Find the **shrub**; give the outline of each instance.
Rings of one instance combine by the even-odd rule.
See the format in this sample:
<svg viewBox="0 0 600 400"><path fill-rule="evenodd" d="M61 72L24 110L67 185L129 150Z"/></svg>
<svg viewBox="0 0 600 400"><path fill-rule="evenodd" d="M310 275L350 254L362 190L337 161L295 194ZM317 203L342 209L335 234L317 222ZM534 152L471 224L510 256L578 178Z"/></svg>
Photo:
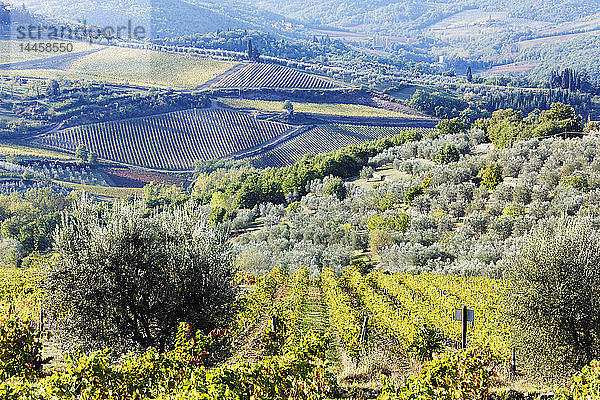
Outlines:
<svg viewBox="0 0 600 400"><path fill-rule="evenodd" d="M583 400L600 398L600 361L594 360L588 365L583 367L580 373L576 374L573 378L569 387L567 393L563 393L557 398L560 400Z"/></svg>
<svg viewBox="0 0 600 400"><path fill-rule="evenodd" d="M586 192L589 190L589 186L588 181L586 177L581 175L571 175L569 176L565 176L561 177L559 183L565 186L570 186L582 192Z"/></svg>
<svg viewBox="0 0 600 400"><path fill-rule="evenodd" d="M592 132L596 132L600 131L600 124L596 121L590 121L586 123L584 127L583 132L588 133Z"/></svg>
<svg viewBox="0 0 600 400"><path fill-rule="evenodd" d="M424 193L423 187L418 185L410 188L408 190L404 197L404 203L408 205L412 205L413 201Z"/></svg>
<svg viewBox="0 0 600 400"><path fill-rule="evenodd" d="M467 126L461 119L457 117L457 118L448 119L444 119L439 122L436 126L436 130L437 129L441 135L446 135L463 133L467 131Z"/></svg>
<svg viewBox="0 0 600 400"><path fill-rule="evenodd" d="M0 242L0 262L4 264L16 267L20 267L22 262L23 254L23 246L17 240L11 239L2 239Z"/></svg>
<svg viewBox="0 0 600 400"><path fill-rule="evenodd" d="M502 173L502 167L497 163L491 163L484 168L480 170L478 175L482 180L482 184L490 190L494 190L503 180Z"/></svg>
<svg viewBox="0 0 600 400"><path fill-rule="evenodd" d="M43 333L37 332L27 323L17 317L10 317L0 322L0 380L6 380L12 377L24 377L29 378L39 376L42 371L42 367L49 360L43 360L41 354Z"/></svg>
<svg viewBox="0 0 600 400"><path fill-rule="evenodd" d="M434 354L443 349L443 345L440 337L434 329L428 328L425 324L415 335L413 341L409 347L409 350L414 353L419 360L427 361L432 359Z"/></svg>
<svg viewBox="0 0 600 400"><path fill-rule="evenodd" d="M346 199L347 194L347 190L341 178L333 178L327 185L324 190L324 194L330 196L334 196L340 200Z"/></svg>
<svg viewBox="0 0 600 400"><path fill-rule="evenodd" d="M367 166L363 167L360 173L360 178L363 179L368 179L373 177L374 173L374 169L370 166Z"/></svg>
<svg viewBox="0 0 600 400"><path fill-rule="evenodd" d="M460 154L455 145L450 143L439 149L435 155L434 160L438 164L445 164L459 161L460 157Z"/></svg>
<svg viewBox="0 0 600 400"><path fill-rule="evenodd" d="M60 399L83 398L122 400L136 398L155 398L158 394L177 390L178 386L196 370L204 366L209 355L209 349L222 338L221 332L214 332L207 337L199 332L191 334L189 323L179 323L172 351L161 353L151 348L138 355L130 354L124 357L116 364L111 362L111 349L96 351L88 355L79 352L67 357L65 370L57 372L40 381L39 385L47 397Z"/></svg>
<svg viewBox="0 0 600 400"><path fill-rule="evenodd" d="M381 230L389 230L401 232L406 232L410 222L410 216L402 211L401 213L390 215L377 214L371 217L367 222L367 226L370 231Z"/></svg>
<svg viewBox="0 0 600 400"><path fill-rule="evenodd" d="M385 230L377 229L370 232L369 239L369 245L370 249L374 254L378 254L381 249L385 247L389 246L394 243L392 237Z"/></svg>

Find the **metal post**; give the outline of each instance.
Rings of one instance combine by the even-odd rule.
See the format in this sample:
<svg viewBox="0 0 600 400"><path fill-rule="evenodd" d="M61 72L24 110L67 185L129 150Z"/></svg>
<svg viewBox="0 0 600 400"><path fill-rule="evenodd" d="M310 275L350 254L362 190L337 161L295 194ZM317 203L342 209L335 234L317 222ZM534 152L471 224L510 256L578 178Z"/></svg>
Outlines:
<svg viewBox="0 0 600 400"><path fill-rule="evenodd" d="M360 342L362 344L364 342L366 335L367 326L369 317L367 316L365 316L363 320L363 323L361 331Z"/></svg>
<svg viewBox="0 0 600 400"><path fill-rule="evenodd" d="M462 314L462 348L465 349L467 348L467 307L463 305Z"/></svg>

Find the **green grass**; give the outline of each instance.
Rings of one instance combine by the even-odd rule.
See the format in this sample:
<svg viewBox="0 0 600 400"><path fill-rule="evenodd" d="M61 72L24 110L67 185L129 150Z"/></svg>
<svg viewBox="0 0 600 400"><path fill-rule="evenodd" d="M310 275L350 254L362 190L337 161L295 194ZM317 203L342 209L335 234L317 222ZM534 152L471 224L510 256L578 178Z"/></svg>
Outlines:
<svg viewBox="0 0 600 400"><path fill-rule="evenodd" d="M400 89L389 91L389 95L395 98L402 100L410 101L413 95L416 91L418 89L428 92L432 92L438 90L431 87L423 86L414 86L405 86Z"/></svg>
<svg viewBox="0 0 600 400"><path fill-rule="evenodd" d="M327 307L323 299L323 295L320 288L317 286L310 286L308 294L303 305L302 313L302 317L299 324L302 331L304 332L308 332L312 331L324 333L328 328L328 314Z"/></svg>
<svg viewBox="0 0 600 400"><path fill-rule="evenodd" d="M75 190L81 190L94 195L101 196L114 199L125 198L131 195L142 195L144 189L140 188L116 187L97 186L80 184L70 182L54 180L52 181Z"/></svg>
<svg viewBox="0 0 600 400"><path fill-rule="evenodd" d="M364 117L410 117L409 115L393 111L363 105L351 104L309 103L307 102L293 102L294 110L296 112L320 114L345 116ZM254 100L230 98L220 98L219 101L231 107L248 109L248 108L271 112L283 112L283 102L275 101Z"/></svg>
<svg viewBox="0 0 600 400"><path fill-rule="evenodd" d="M165 54L151 51L111 47L100 52L85 56L74 62L69 71L90 74L103 78L109 78L149 85L166 86L181 88L194 88L234 67L238 63L227 61L221 61L181 55Z"/></svg>

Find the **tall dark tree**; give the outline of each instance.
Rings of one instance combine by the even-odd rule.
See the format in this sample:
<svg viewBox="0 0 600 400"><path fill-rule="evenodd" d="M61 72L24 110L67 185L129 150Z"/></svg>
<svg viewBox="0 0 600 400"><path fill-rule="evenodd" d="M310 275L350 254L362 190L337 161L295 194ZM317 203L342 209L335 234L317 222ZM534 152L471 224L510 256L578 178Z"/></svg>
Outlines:
<svg viewBox="0 0 600 400"><path fill-rule="evenodd" d="M254 52L253 49L252 40L248 40L247 49L247 56L250 61L251 59L252 61Z"/></svg>
<svg viewBox="0 0 600 400"><path fill-rule="evenodd" d="M472 70L470 66L468 66L466 72L466 78L468 82L472 82L473 80Z"/></svg>

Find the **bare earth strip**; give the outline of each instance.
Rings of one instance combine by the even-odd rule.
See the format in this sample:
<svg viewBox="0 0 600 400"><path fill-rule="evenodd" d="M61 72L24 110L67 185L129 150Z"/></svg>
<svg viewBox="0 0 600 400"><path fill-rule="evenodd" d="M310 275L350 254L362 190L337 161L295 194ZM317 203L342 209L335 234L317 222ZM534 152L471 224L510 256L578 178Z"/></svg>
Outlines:
<svg viewBox="0 0 600 400"><path fill-rule="evenodd" d="M265 311L261 319L243 335L241 335L239 343L233 343L232 347L236 352L224 362L227 364L234 364L240 361L249 362L253 363L259 361L265 356L264 352L261 348L259 340L261 335L267 327L270 321L270 315ZM274 305L289 294L290 288L286 285L281 285L277 290L274 296L273 303Z"/></svg>
<svg viewBox="0 0 600 400"><path fill-rule="evenodd" d="M92 54L105 49L106 48L95 48L90 50L76 53L65 54L32 60L10 63L0 64L0 70L14 70L37 69L48 69L67 70L70 64L81 57Z"/></svg>

